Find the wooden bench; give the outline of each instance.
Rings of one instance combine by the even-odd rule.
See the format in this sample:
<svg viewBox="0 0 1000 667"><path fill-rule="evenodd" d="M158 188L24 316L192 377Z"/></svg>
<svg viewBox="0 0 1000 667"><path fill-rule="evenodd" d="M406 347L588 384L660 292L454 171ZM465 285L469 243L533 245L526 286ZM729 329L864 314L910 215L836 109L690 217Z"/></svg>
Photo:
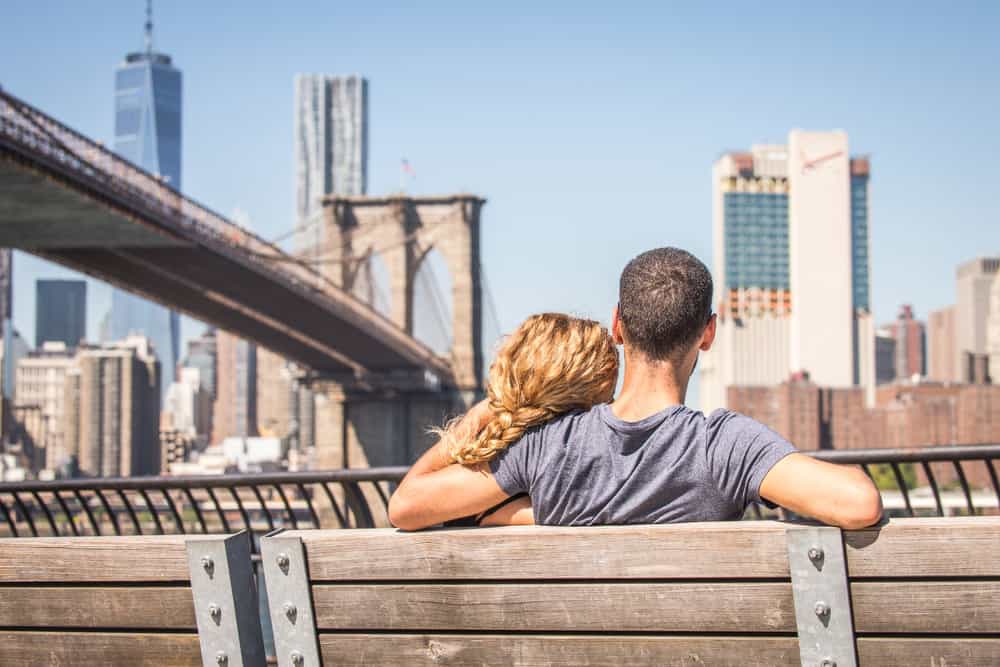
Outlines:
<svg viewBox="0 0 1000 667"><path fill-rule="evenodd" d="M820 610L817 591L793 591L805 576L827 577L837 587L835 548L811 558L801 539L791 540L788 524L769 521L634 527L453 529L408 534L386 529L350 531L289 531L262 540L263 558L279 664L313 664L318 652L324 665L818 665L801 659L799 631L821 633L844 621L853 626L848 641L860 665L1000 665L1000 517L895 520L882 527L833 535L840 552L844 604ZM854 665L852 656L830 656L828 664ZM819 627L825 610L829 627Z"/></svg>
<svg viewBox="0 0 1000 667"><path fill-rule="evenodd" d="M218 665L264 664L256 597L247 595L253 582L241 581L243 589L233 594L228 577L251 572L249 538L244 533L233 536L157 536L22 538L0 539L0 666L105 665ZM221 664L213 653L207 661L199 641L199 630L220 633L231 631L237 624L257 630L257 637L245 637L240 651L230 652ZM205 592L199 605L192 589L192 577L200 577L195 585ZM219 641L234 647L242 644L219 636Z"/></svg>

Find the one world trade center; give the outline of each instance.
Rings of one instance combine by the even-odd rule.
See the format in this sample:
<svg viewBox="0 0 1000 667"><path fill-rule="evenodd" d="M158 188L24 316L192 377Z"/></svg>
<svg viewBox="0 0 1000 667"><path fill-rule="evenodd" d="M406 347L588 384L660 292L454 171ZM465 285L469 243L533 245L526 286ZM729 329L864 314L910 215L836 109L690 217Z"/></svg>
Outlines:
<svg viewBox="0 0 1000 667"><path fill-rule="evenodd" d="M145 26L145 49L141 52L130 53L115 71L115 151L122 156L150 173L159 174L172 189L181 190L181 72L172 66L170 56L153 51L151 9L147 3L147 20ZM112 340L120 340L130 334L141 334L151 339L162 367L160 397L166 397L166 389L173 380L180 350L180 321L178 313L130 293L113 287L111 306L109 334Z"/></svg>

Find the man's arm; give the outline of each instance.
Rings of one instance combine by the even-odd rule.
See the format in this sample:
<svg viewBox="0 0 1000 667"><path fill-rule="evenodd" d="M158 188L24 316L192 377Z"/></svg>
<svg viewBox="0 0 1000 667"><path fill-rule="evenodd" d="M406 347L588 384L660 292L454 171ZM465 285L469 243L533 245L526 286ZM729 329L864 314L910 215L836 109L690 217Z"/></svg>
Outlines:
<svg viewBox="0 0 1000 667"><path fill-rule="evenodd" d="M406 530L417 530L450 520L479 513L493 506L509 496L498 485L486 465L462 466L451 462L446 441L441 440L425 453L410 469L391 498L389 505L389 520L394 526ZM458 437L473 437L491 417L489 408L485 401L474 406L458 425L455 431Z"/></svg>
<svg viewBox="0 0 1000 667"><path fill-rule="evenodd" d="M827 463L799 453L787 455L776 463L766 475L760 485L759 496L801 515L811 517L828 524L847 529L860 529L878 522L882 514L882 505L880 493L870 479L858 468Z"/></svg>

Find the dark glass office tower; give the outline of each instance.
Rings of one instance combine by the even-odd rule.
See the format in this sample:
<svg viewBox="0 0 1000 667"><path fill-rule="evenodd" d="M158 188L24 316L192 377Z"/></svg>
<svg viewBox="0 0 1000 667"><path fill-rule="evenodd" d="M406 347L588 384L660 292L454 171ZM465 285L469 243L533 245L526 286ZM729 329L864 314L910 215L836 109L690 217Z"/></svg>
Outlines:
<svg viewBox="0 0 1000 667"><path fill-rule="evenodd" d="M36 305L35 347L40 349L44 342L61 341L68 347L76 347L86 337L86 282L82 280L47 280L41 279L36 281Z"/></svg>
<svg viewBox="0 0 1000 667"><path fill-rule="evenodd" d="M147 171L161 176L169 186L179 191L181 187L181 140L182 76L180 71L173 67L170 56L153 51L151 10L148 4L144 51L128 54L115 71L115 151ZM154 351L161 364L161 397L166 397L166 389L174 379L180 351L180 320L178 314L164 307L118 289L113 289L109 333L112 340L120 340L133 333L142 333L153 341Z"/></svg>

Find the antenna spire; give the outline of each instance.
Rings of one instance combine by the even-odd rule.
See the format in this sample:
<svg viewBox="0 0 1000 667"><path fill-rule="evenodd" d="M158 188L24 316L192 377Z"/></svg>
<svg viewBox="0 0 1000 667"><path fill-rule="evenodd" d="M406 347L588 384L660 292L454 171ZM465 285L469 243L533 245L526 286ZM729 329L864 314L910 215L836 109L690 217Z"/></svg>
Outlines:
<svg viewBox="0 0 1000 667"><path fill-rule="evenodd" d="M145 48L147 54L151 54L153 49L153 32L152 9L152 0L147 0L146 5L145 39Z"/></svg>

